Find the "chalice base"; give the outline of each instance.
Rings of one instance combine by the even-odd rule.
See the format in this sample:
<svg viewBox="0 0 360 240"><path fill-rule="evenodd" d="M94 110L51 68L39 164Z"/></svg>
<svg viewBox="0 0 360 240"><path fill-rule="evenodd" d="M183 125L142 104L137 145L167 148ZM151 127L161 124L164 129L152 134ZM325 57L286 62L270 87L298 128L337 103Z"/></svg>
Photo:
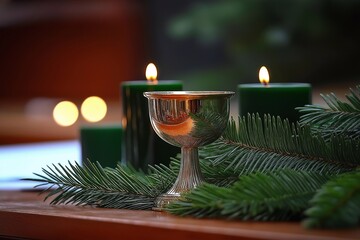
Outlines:
<svg viewBox="0 0 360 240"><path fill-rule="evenodd" d="M169 204L171 202L177 200L180 196L180 194L161 194L155 201L155 207L152 208L152 210L157 211L164 211L165 206Z"/></svg>

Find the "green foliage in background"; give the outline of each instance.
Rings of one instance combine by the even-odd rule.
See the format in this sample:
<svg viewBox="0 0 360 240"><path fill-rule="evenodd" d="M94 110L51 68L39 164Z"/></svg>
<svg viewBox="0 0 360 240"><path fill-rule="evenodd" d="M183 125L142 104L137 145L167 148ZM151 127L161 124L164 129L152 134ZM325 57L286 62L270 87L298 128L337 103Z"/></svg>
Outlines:
<svg viewBox="0 0 360 240"><path fill-rule="evenodd" d="M222 0L220 1L195 1L189 8L175 16L168 24L168 35L178 41L193 39L202 48L213 46L223 53L225 59L206 69L198 70L179 76L183 79L189 80L186 84L192 89L202 89L205 82L213 84L205 87L213 89L224 89L224 80L228 89L233 89L239 82L257 82L257 72L261 65L269 66L275 82L314 82L335 80L357 76L357 60L360 50L359 44L360 38L357 22L359 22L360 2L355 0L346 1L340 0L320 0L316 1L306 0Z"/></svg>
<svg viewBox="0 0 360 240"><path fill-rule="evenodd" d="M232 50L253 49L263 48L275 46L285 46L291 44L301 45L323 43L323 39L328 43L341 41L345 37L341 34L347 29L342 29L344 21L351 26L344 26L349 29L355 23L351 23L351 17L359 6L358 1L326 0L315 1L307 0L275 0L271 1L263 0L223 0L219 1L197 1L186 11L175 17L169 25L169 34L177 38L193 37L203 44L209 44L222 41L228 42Z"/></svg>
<svg viewBox="0 0 360 240"><path fill-rule="evenodd" d="M181 216L210 217L261 221L304 220L304 226L312 228L332 228L358 226L360 217L360 176L359 172L360 160L360 141L357 134L349 136L348 131L359 133L360 105L360 86L350 93L349 103L342 102L335 97L328 101L329 108L321 108L311 118L310 125L304 123L310 117L306 115L302 118L303 126L291 124L286 120L269 116L260 117L256 115L240 118L236 121L232 119L221 138L200 150L200 163L203 174L207 183L184 195L178 200L168 205L166 211ZM48 186L47 197L52 197L52 204L68 203L102 207L150 210L154 205L156 197L168 190L175 180L180 167L180 158L173 158L169 167L161 165L152 166L148 174L136 171L130 167L121 165L114 169L102 167L98 164L89 163L83 167L69 162L68 166L56 165L45 167L42 174L35 174L38 178L28 179L40 182L40 186ZM326 124L328 130L334 130L332 134L323 137L321 123L324 111L335 113L326 116L327 120L333 124ZM301 107L301 111L313 114L314 106ZM351 110L354 116L337 121L346 112Z"/></svg>

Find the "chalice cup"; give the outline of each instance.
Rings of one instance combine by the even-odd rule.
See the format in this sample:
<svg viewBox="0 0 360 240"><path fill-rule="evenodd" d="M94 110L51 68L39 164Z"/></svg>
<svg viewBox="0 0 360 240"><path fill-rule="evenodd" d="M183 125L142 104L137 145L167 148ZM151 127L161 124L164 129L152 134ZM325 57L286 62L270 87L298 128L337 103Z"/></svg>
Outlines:
<svg viewBox="0 0 360 240"><path fill-rule="evenodd" d="M222 91L158 91L156 92L145 92L144 96L148 98L149 114L151 125L160 138L170 144L181 148L181 160L180 169L176 180L173 186L165 193L159 196L156 200L154 210L163 210L166 205L180 197L181 193L188 192L204 182L200 167L198 156L198 147L206 145L214 141L220 137L227 125L229 117L230 105L230 99L234 92Z"/></svg>

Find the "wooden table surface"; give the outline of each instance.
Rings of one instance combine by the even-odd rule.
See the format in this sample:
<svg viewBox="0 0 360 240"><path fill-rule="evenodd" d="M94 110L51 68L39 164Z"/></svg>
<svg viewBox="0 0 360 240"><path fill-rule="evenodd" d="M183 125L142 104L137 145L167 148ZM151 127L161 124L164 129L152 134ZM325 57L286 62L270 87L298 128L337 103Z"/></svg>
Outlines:
<svg viewBox="0 0 360 240"><path fill-rule="evenodd" d="M204 239L208 240L215 239L267 239L288 240L297 239L301 240L350 239L360 239L360 229L336 230L306 230L298 222L264 222L250 222L215 220L208 219L204 220L177 217L161 212L108 209L104 209L89 207L80 207L68 205L51 205L42 201L44 196L39 196L37 192L5 191L0 191L0 237L26 238L37 239L159 239Z"/></svg>

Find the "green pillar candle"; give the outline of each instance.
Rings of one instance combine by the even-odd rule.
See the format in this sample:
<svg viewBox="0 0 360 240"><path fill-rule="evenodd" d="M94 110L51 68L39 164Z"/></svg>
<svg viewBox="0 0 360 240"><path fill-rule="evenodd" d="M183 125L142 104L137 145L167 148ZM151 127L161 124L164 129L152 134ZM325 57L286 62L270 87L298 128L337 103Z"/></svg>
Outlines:
<svg viewBox="0 0 360 240"><path fill-rule="evenodd" d="M122 97L123 115L124 137L124 154L123 161L130 164L137 169L147 170L148 165L159 164L161 163L167 165L169 164L170 158L176 156L179 152L179 148L172 146L159 138L154 131L149 120L148 105L147 99L143 96L143 92L150 91L171 91L182 90L183 86L182 81L158 81L155 83L148 81L128 81L122 83Z"/></svg>
<svg viewBox="0 0 360 240"><path fill-rule="evenodd" d="M116 124L117 125L92 125L82 126L80 129L81 153L82 157L82 162L86 163L88 159L91 162L98 162L104 167L108 167L115 168L118 163L120 163L122 154L121 153L121 147L123 130L121 126Z"/></svg>
<svg viewBox="0 0 360 240"><path fill-rule="evenodd" d="M267 85L259 84L238 84L239 104L239 116L245 116L249 113L259 113L261 117L265 114L270 114L275 116L279 116L283 118L288 118L290 122L294 122L299 121L300 113L294 108L308 104L311 104L311 85L306 83L271 83Z"/></svg>

